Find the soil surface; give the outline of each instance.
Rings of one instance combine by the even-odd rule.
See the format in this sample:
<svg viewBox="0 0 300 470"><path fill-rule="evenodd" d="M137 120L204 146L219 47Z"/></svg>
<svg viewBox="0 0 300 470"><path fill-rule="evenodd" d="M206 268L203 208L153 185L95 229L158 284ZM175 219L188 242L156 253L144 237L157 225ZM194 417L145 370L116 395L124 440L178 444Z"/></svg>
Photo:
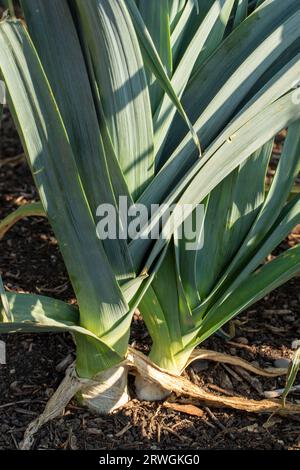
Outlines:
<svg viewBox="0 0 300 470"><path fill-rule="evenodd" d="M300 449L300 416L282 418L278 416L254 415L236 411L203 408L203 417L190 416L165 407L162 403L137 402L134 398L126 407L109 417L98 417L72 401L66 409L64 415L44 426L36 436L34 449L256 449ZM16 449L29 422L41 412L47 400L62 380L64 373L61 363L68 355L70 360L74 355L74 346L69 334L15 334L0 336L7 346L7 365L0 365L0 449ZM211 338L201 346L241 357L264 367L273 366L277 359L289 359L293 356L292 342L300 337L300 278L296 277L242 314L230 324L235 327L235 336L229 343L218 337ZM18 223L1 242L0 267L6 289L47 295L72 303L76 302L55 238L46 220L41 218L31 218ZM30 172L24 159L15 157L22 153L22 149L6 109L0 133L0 219L22 204L38 199ZM264 391L284 387L284 378L272 379L251 376L234 367L202 361L195 364L186 372L190 379L210 391L261 399ZM136 315L133 320L131 344L147 353L151 342L140 316ZM299 242L299 228L282 244L282 248ZM291 394L290 399L300 403L300 394ZM276 152L280 152L282 137L277 142Z"/></svg>

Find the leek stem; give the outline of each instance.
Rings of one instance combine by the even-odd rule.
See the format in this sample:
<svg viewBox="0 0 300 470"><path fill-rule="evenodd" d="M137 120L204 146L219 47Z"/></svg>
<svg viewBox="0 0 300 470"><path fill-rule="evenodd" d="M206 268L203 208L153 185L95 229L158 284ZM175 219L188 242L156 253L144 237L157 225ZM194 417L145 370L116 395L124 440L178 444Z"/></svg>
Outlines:
<svg viewBox="0 0 300 470"><path fill-rule="evenodd" d="M16 18L14 4L13 0L8 0L8 6L11 17Z"/></svg>

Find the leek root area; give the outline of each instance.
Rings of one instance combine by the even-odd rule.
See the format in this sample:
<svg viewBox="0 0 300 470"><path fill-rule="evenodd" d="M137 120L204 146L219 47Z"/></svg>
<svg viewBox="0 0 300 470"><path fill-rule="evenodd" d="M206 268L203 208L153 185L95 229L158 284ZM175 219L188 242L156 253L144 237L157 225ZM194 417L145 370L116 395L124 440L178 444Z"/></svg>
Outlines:
<svg viewBox="0 0 300 470"><path fill-rule="evenodd" d="M295 413L300 413L300 405L294 404L286 404L283 408L282 401L273 399L267 399L258 401L237 397L218 396L204 390L184 377L178 376L160 368L146 356L133 348L129 347L126 359L123 363L98 375L92 380L79 378L76 373L75 362L68 368L64 379L54 394L49 400L43 413L28 426L19 449L26 450L30 449L34 441L34 436L41 426L60 415L73 397L76 396L82 404L86 406L94 412L101 414L108 414L123 406L127 405L130 400L127 380L129 371L136 375L136 388L138 399L146 399L150 401L163 400L173 393L178 397L183 395L190 398L191 403L199 405L208 405L212 407L223 407L257 413L277 413L283 415ZM194 360L205 357L214 361L234 363L260 375L273 377L286 374L287 369L263 369L257 368L253 371L253 366L245 361L235 357L217 353L213 351L199 350L197 355L195 351L187 364Z"/></svg>

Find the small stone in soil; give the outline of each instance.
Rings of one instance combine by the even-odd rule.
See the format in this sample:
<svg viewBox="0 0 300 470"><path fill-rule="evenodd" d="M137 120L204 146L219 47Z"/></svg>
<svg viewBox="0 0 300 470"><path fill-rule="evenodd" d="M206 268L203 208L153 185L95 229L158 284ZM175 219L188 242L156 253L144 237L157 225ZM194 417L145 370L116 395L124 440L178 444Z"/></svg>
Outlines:
<svg viewBox="0 0 300 470"><path fill-rule="evenodd" d="M289 367L290 361L290 360L283 358L279 359L278 359L274 361L274 367L277 368L285 368Z"/></svg>
<svg viewBox="0 0 300 470"><path fill-rule="evenodd" d="M298 349L300 346L300 340L294 340L291 345L291 348L294 350Z"/></svg>

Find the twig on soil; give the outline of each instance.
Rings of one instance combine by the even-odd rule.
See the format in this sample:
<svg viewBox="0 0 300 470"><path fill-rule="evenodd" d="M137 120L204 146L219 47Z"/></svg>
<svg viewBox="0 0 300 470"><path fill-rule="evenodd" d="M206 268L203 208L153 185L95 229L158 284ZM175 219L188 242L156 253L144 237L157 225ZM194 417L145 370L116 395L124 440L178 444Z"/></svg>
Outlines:
<svg viewBox="0 0 300 470"><path fill-rule="evenodd" d="M264 396L267 398L277 398L281 396L284 393L285 389L286 388L280 388L282 389L278 389L270 391L266 391L264 392ZM300 392L300 385L295 385L297 386L293 386L290 390L290 394L292 392Z"/></svg>
<svg viewBox="0 0 300 470"><path fill-rule="evenodd" d="M192 416L203 417L204 413L200 408L195 406L191 404L184 404L168 402L169 401L162 403L165 408L171 409L175 411L190 415Z"/></svg>
<svg viewBox="0 0 300 470"><path fill-rule="evenodd" d="M223 368L236 380L239 382L243 382L243 381L239 375L231 368L227 365L226 364L222 364Z"/></svg>
<svg viewBox="0 0 300 470"><path fill-rule="evenodd" d="M21 154L16 156L3 159L0 160L0 168L7 165L16 165L18 164L26 158L24 153Z"/></svg>
<svg viewBox="0 0 300 470"><path fill-rule="evenodd" d="M229 341L225 344L233 346L237 348L245 349L251 352L253 352L253 346L250 346L245 344L239 343L233 341Z"/></svg>
<svg viewBox="0 0 300 470"><path fill-rule="evenodd" d="M240 367L239 366L235 366L235 369L240 376L246 380L246 382L250 384L253 388L260 396L264 396L263 389L262 385L261 384L257 378L253 377Z"/></svg>
<svg viewBox="0 0 300 470"><path fill-rule="evenodd" d="M212 390L216 391L223 394L227 396L234 396L234 392L223 388L218 386L214 384L207 384L207 387Z"/></svg>
<svg viewBox="0 0 300 470"><path fill-rule="evenodd" d="M178 433L171 428L167 426L163 426L162 429L176 436L181 442L185 442L189 441L190 443L191 439L184 436L179 435Z"/></svg>
<svg viewBox="0 0 300 470"><path fill-rule="evenodd" d="M14 406L18 404L23 404L28 403L32 404L33 403L45 403L45 400L35 400L25 399L27 400L22 400L8 403L1 405L0 404L0 409L3 409L8 408L12 406Z"/></svg>
<svg viewBox="0 0 300 470"><path fill-rule="evenodd" d="M132 428L132 424L131 423L127 423L127 425L121 430L115 434L115 437L120 437L125 434L128 430Z"/></svg>
<svg viewBox="0 0 300 470"><path fill-rule="evenodd" d="M274 314L279 315L283 315L290 314L293 312L289 309L266 309L263 311L263 315L271 315L273 316Z"/></svg>
<svg viewBox="0 0 300 470"><path fill-rule="evenodd" d="M217 426L223 431L227 432L227 430L226 426L224 426L214 414L208 407L206 407L204 408L207 413ZM232 439L235 437L231 434L229 434L229 437Z"/></svg>
<svg viewBox="0 0 300 470"><path fill-rule="evenodd" d="M15 408L14 412L18 413L31 416L37 416L39 413L24 409L20 408Z"/></svg>
<svg viewBox="0 0 300 470"><path fill-rule="evenodd" d="M11 437L14 443L16 449L19 450L18 444L16 439L13 433L11 433Z"/></svg>

